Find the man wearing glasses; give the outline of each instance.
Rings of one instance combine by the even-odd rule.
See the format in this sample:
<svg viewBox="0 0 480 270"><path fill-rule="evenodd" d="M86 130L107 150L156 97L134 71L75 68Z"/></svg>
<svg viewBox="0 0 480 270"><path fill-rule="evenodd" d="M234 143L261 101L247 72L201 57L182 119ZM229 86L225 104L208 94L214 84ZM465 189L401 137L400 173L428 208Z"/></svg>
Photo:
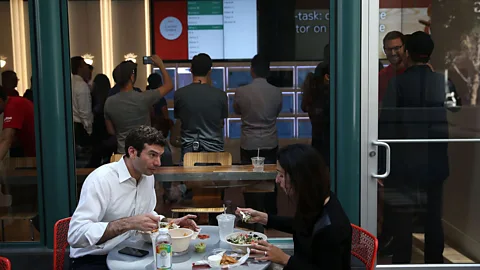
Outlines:
<svg viewBox="0 0 480 270"><path fill-rule="evenodd" d="M384 95L387 89L390 79L401 74L405 71L405 66L404 62L405 50L404 43L405 45L405 36L401 32L397 31L392 31L387 33L383 40L383 48L387 58L390 64L387 68L382 69L379 73L379 102L381 102Z"/></svg>

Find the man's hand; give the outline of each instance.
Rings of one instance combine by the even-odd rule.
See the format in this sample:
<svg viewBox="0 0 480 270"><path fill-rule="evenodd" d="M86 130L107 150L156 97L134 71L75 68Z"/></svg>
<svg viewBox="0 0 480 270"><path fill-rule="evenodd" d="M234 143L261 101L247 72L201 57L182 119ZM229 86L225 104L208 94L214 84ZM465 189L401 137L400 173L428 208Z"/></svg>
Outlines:
<svg viewBox="0 0 480 270"><path fill-rule="evenodd" d="M157 229L160 216L156 216L150 213L135 216L121 219L109 222L105 231L102 237L97 243L97 245L102 244L111 239L131 230L135 230L148 232Z"/></svg>
<svg viewBox="0 0 480 270"><path fill-rule="evenodd" d="M152 57L151 55L151 58L154 64L158 67L162 69L163 67L164 69L164 64L162 59L157 55L153 55Z"/></svg>
<svg viewBox="0 0 480 270"><path fill-rule="evenodd" d="M172 222L175 224L179 225L180 227L192 229L192 230L197 231L199 230L199 228L193 219L197 218L197 216L193 215L186 215L186 216L176 219L175 218Z"/></svg>
<svg viewBox="0 0 480 270"><path fill-rule="evenodd" d="M152 214L149 213L145 214L139 215L129 218L128 222L130 226L131 230L146 231L146 232L158 229L158 224L160 217Z"/></svg>

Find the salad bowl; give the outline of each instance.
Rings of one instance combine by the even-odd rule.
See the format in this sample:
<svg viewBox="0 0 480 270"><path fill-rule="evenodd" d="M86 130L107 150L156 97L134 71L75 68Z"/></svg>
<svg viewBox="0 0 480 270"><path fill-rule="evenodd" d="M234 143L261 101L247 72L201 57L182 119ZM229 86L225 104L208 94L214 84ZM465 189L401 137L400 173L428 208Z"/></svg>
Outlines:
<svg viewBox="0 0 480 270"><path fill-rule="evenodd" d="M227 235L225 239L228 244L230 244L232 250L238 252L246 253L248 248L250 248L251 249L253 244L258 242L262 240L267 241L268 237L264 234L256 232L234 232L234 233Z"/></svg>

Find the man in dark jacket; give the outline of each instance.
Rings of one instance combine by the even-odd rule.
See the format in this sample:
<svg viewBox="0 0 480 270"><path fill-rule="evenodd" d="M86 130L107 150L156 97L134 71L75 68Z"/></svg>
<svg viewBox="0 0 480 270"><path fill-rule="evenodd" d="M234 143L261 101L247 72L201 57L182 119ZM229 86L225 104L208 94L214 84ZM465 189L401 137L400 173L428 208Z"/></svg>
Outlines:
<svg viewBox="0 0 480 270"><path fill-rule="evenodd" d="M410 263L412 250L413 219L415 215L425 214L425 263L443 263L444 238L442 224L442 202L443 184L449 173L447 143L443 142L400 142L391 144L391 174L384 182L385 188L385 202L391 210L394 221L391 223L394 236L393 243L393 263ZM429 35L423 32L415 32L407 41L406 46L407 68L405 72L391 80L384 99L380 116L379 131L379 139L420 140L448 139L448 130L447 111L445 105L445 79L442 74L434 73L428 64L434 47L434 43Z"/></svg>

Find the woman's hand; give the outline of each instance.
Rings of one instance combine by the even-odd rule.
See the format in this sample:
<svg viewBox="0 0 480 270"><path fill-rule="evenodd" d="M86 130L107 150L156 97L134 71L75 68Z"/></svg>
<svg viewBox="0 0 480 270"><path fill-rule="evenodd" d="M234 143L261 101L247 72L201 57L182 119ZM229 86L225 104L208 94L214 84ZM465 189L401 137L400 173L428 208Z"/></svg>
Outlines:
<svg viewBox="0 0 480 270"><path fill-rule="evenodd" d="M244 222L249 223L258 223L263 225L267 225L268 221L268 214L249 208L237 208L236 212L236 215L240 216ZM248 219L246 221L241 213L242 211L245 215L249 215L251 217Z"/></svg>
<svg viewBox="0 0 480 270"><path fill-rule="evenodd" d="M180 218L174 219L172 222L177 225L183 228L186 228L191 229L198 232L199 228L193 219L197 218L197 216L189 214Z"/></svg>
<svg viewBox="0 0 480 270"><path fill-rule="evenodd" d="M262 254L265 256L258 258L257 259L257 260L262 261L269 261L283 265L287 265L290 258L290 256L284 252L279 248L267 242L262 240L252 246L253 249L251 251L252 254Z"/></svg>

